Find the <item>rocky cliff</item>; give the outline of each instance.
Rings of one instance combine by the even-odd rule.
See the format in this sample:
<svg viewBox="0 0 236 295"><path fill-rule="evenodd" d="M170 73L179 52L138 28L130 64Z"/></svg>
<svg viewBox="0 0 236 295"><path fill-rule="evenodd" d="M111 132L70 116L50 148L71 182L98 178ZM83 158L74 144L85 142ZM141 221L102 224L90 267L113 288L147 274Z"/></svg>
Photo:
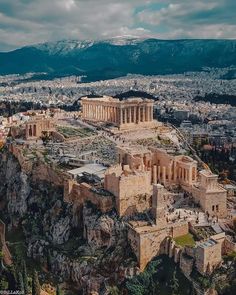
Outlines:
<svg viewBox="0 0 236 295"><path fill-rule="evenodd" d="M126 277L138 271L135 260L127 243L126 227L118 218L115 212L104 214L91 204L84 204L83 210L77 210L70 204L63 202L63 187L56 177L46 179L42 177L40 161L35 161L31 168L26 171L13 154L5 149L0 154L0 200L1 216L7 224L8 233L17 229L22 228L27 257L33 258L31 268L37 261L42 269L41 279L44 277L43 270L50 274L53 279L59 282L66 282L77 290L82 290L86 295L96 291L100 294L105 293L108 286L121 281ZM52 179L57 180L52 183Z"/></svg>

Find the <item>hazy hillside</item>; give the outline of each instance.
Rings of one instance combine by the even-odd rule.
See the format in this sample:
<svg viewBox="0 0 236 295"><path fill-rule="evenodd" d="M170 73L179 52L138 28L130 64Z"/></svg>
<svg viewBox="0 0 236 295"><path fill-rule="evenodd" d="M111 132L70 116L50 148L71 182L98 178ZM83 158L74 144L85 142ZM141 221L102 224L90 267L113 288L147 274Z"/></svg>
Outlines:
<svg viewBox="0 0 236 295"><path fill-rule="evenodd" d="M24 73L29 72L46 72L51 77L63 75L68 75L75 74L88 76L88 80L93 80L113 78L125 75L129 73L153 75L154 74L166 74L181 73L185 71L198 71L205 67L227 67L232 65L236 66L236 40L183 40L165 41L153 39L144 40L134 39L113 39L105 41L62 41L51 43L40 44L35 46L26 47L10 52L5 53L0 53L0 74Z"/></svg>

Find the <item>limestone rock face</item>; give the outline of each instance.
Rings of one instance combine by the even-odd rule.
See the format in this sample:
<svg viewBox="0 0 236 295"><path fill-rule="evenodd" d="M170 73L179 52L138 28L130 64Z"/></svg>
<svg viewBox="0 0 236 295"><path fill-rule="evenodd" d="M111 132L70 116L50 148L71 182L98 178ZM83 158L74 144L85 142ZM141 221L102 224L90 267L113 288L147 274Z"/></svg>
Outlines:
<svg viewBox="0 0 236 295"><path fill-rule="evenodd" d="M17 225L19 220L27 211L27 200L29 196L30 192L30 188L28 176L22 171L20 166L13 156L4 154L0 155L0 183L2 184L0 190L0 198L6 202L9 216L12 216L11 224Z"/></svg>
<svg viewBox="0 0 236 295"><path fill-rule="evenodd" d="M65 216L67 217L61 218L55 223L51 225L50 229L49 233L50 232L51 239L53 244L62 244L68 240L70 233L70 220L69 216Z"/></svg>
<svg viewBox="0 0 236 295"><path fill-rule="evenodd" d="M28 244L27 253L28 256L33 258L36 259L42 257L43 257L44 253L44 248L48 246L49 244L48 242L42 239L43 240L37 240Z"/></svg>
<svg viewBox="0 0 236 295"><path fill-rule="evenodd" d="M8 184L7 194L8 204L8 209L9 213L16 214L17 212L21 218L27 211L27 199L30 193L30 188L27 175L23 172L20 172L20 173L13 176ZM9 179L11 178L6 178Z"/></svg>

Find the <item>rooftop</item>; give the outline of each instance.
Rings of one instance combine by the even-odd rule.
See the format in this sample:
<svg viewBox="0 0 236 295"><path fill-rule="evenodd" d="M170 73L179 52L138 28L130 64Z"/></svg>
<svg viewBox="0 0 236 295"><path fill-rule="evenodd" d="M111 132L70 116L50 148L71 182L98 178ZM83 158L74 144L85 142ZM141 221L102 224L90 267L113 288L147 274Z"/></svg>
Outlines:
<svg viewBox="0 0 236 295"><path fill-rule="evenodd" d="M213 246L217 244L217 242L212 239L210 239L208 240L203 242L199 244L199 247L204 248L212 247Z"/></svg>
<svg viewBox="0 0 236 295"><path fill-rule="evenodd" d="M122 104L122 105L126 103L130 103L145 102L143 101L150 102L154 102L154 100L145 98L144 99L140 97L131 97L121 101L120 102L119 98L115 98L110 96L94 97L93 97L86 96L81 98L81 101L92 101L109 102L113 102Z"/></svg>
<svg viewBox="0 0 236 295"><path fill-rule="evenodd" d="M209 170L201 170L199 173L204 176L210 178L208 177L214 178L218 178L218 175L214 174Z"/></svg>
<svg viewBox="0 0 236 295"><path fill-rule="evenodd" d="M95 175L99 177L100 178L104 178L105 172L107 168L101 164L93 163L91 164L85 164L84 166L71 170L68 171L68 173L74 176L83 176L83 173L86 173Z"/></svg>

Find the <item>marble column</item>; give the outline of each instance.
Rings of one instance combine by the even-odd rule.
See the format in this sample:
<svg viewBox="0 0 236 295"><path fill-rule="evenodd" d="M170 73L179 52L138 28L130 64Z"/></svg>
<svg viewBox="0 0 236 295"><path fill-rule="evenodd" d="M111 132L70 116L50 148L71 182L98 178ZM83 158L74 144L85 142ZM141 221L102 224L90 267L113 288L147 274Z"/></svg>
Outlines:
<svg viewBox="0 0 236 295"><path fill-rule="evenodd" d="M153 167L153 183L156 184L157 182L157 168L155 164Z"/></svg>
<svg viewBox="0 0 236 295"><path fill-rule="evenodd" d="M102 120L105 121L105 108L103 104L102 107Z"/></svg>
<svg viewBox="0 0 236 295"><path fill-rule="evenodd" d="M149 105L148 112L149 121L151 121L151 107Z"/></svg>
<svg viewBox="0 0 236 295"><path fill-rule="evenodd" d="M182 172L180 166L178 169L178 176L179 180L182 180Z"/></svg>
<svg viewBox="0 0 236 295"><path fill-rule="evenodd" d="M138 123L142 122L141 121L141 109L139 105L138 110Z"/></svg>
<svg viewBox="0 0 236 295"><path fill-rule="evenodd" d="M137 121L137 108L135 105L134 110L134 122L136 125Z"/></svg>
<svg viewBox="0 0 236 295"><path fill-rule="evenodd" d="M99 115L99 119L101 122L101 106L100 104L98 109Z"/></svg>
<svg viewBox="0 0 236 295"><path fill-rule="evenodd" d="M105 105L103 105L103 121L107 120L106 119L105 112Z"/></svg>
<svg viewBox="0 0 236 295"><path fill-rule="evenodd" d="M110 108L108 105L106 108L106 121L109 121L110 117Z"/></svg>
<svg viewBox="0 0 236 295"><path fill-rule="evenodd" d="M129 123L132 123L132 107L129 107Z"/></svg>
<svg viewBox="0 0 236 295"><path fill-rule="evenodd" d="M98 118L98 106L96 104L95 109L95 117L97 121Z"/></svg>
<svg viewBox="0 0 236 295"><path fill-rule="evenodd" d="M115 120L115 107L113 105L112 110L112 121L114 124Z"/></svg>
<svg viewBox="0 0 236 295"><path fill-rule="evenodd" d="M114 123L116 123L116 107L114 107Z"/></svg>
<svg viewBox="0 0 236 295"><path fill-rule="evenodd" d="M162 167L162 180L165 185L166 179L166 167Z"/></svg>
<svg viewBox="0 0 236 295"><path fill-rule="evenodd" d="M127 109L125 107L124 112L124 124L127 124Z"/></svg>
<svg viewBox="0 0 236 295"><path fill-rule="evenodd" d="M160 181L161 175L161 166L158 166L157 169L157 177L158 181Z"/></svg>
<svg viewBox="0 0 236 295"><path fill-rule="evenodd" d="M149 108L148 104L145 108L146 112L145 113L146 119L145 117L147 123L149 120Z"/></svg>
<svg viewBox="0 0 236 295"><path fill-rule="evenodd" d="M110 121L111 117L111 112L110 108L111 110L110 106L107 106L107 120L105 121Z"/></svg>
<svg viewBox="0 0 236 295"><path fill-rule="evenodd" d="M168 168L168 176L169 184L171 182L172 178L171 163Z"/></svg>
<svg viewBox="0 0 236 295"><path fill-rule="evenodd" d="M123 123L123 110L120 106L119 111L120 109L120 125L124 124Z"/></svg>
<svg viewBox="0 0 236 295"><path fill-rule="evenodd" d="M189 170L189 180L188 178L189 184L192 184L192 166Z"/></svg>
<svg viewBox="0 0 236 295"><path fill-rule="evenodd" d="M117 107L115 107L115 119L114 117L115 123L119 123L117 121Z"/></svg>
<svg viewBox="0 0 236 295"><path fill-rule="evenodd" d="M178 173L176 165L176 162L174 161L173 174L173 178L175 183L176 182Z"/></svg>

